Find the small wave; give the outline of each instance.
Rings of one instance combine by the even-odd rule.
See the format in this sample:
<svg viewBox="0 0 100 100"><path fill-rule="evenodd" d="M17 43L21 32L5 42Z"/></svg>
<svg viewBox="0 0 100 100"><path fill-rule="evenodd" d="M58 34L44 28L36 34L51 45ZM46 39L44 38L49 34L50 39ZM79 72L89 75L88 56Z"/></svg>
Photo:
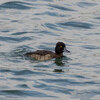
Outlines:
<svg viewBox="0 0 100 100"><path fill-rule="evenodd" d="M29 33L27 32L17 32L15 33L11 34L13 35L21 35Z"/></svg>
<svg viewBox="0 0 100 100"><path fill-rule="evenodd" d="M67 26L71 27L80 28L91 29L93 25L88 23L83 22L79 22L69 21L71 22L58 23L58 25L60 25L62 27L69 27Z"/></svg>
<svg viewBox="0 0 100 100"><path fill-rule="evenodd" d="M24 75L33 74L35 72L28 70L24 70L20 71L13 71L14 73L14 75Z"/></svg>
<svg viewBox="0 0 100 100"><path fill-rule="evenodd" d="M15 9L22 9L20 10L24 9L23 10L29 9L31 8L25 5L28 4L23 2L17 1L13 1L11 2L2 3L4 4L0 5L0 9L4 8Z"/></svg>
<svg viewBox="0 0 100 100"><path fill-rule="evenodd" d="M89 45L85 45L81 47L84 47L82 48L89 49L100 49L100 46Z"/></svg>
<svg viewBox="0 0 100 100"><path fill-rule="evenodd" d="M0 95L7 95L14 96L12 95L22 96L26 96L39 97L54 97L40 92L27 90L28 91L24 90L1 90L0 93Z"/></svg>
<svg viewBox="0 0 100 100"><path fill-rule="evenodd" d="M50 29L57 30L55 31L60 31L60 28L59 30L55 24L48 23L44 23L46 24L44 25Z"/></svg>
<svg viewBox="0 0 100 100"><path fill-rule="evenodd" d="M100 20L100 17L96 17L94 18Z"/></svg>
<svg viewBox="0 0 100 100"><path fill-rule="evenodd" d="M75 10L65 7L57 5L52 4L51 6L51 4L47 5L53 8L60 9L58 10L70 11L75 11Z"/></svg>
<svg viewBox="0 0 100 100"><path fill-rule="evenodd" d="M34 14L37 15L46 15L58 17L65 17L65 15L59 14L56 12L52 12L46 11L48 12L38 13Z"/></svg>
<svg viewBox="0 0 100 100"><path fill-rule="evenodd" d="M0 36L0 41L9 42L9 43L12 42L18 42L16 43L21 42L27 40L31 40L31 38L29 37L24 37L18 38L6 37Z"/></svg>
<svg viewBox="0 0 100 100"><path fill-rule="evenodd" d="M35 32L38 33L43 36L43 34L49 35L52 36L59 36L59 35L54 33L47 30L42 30L44 31ZM50 28L52 29L51 26ZM51 25L52 25L52 24L51 23ZM49 28L49 27L48 26L48 28Z"/></svg>
<svg viewBox="0 0 100 100"><path fill-rule="evenodd" d="M27 84L18 84L17 87L24 88L29 88Z"/></svg>
<svg viewBox="0 0 100 100"><path fill-rule="evenodd" d="M46 90L47 90L60 93L69 94L73 91L75 91L73 89L69 89L65 87L62 87L50 85L41 83L41 84L36 85L33 87L40 88Z"/></svg>
<svg viewBox="0 0 100 100"><path fill-rule="evenodd" d="M83 8L86 7L92 7L97 5L97 3L84 2L78 2L77 4L78 6Z"/></svg>

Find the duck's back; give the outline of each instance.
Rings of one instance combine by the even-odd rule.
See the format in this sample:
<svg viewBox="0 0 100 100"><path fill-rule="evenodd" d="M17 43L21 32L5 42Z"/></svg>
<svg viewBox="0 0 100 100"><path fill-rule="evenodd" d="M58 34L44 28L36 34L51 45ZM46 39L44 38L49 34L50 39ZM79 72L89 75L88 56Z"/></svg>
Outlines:
<svg viewBox="0 0 100 100"><path fill-rule="evenodd" d="M48 60L54 58L54 53L52 51L44 50L36 50L38 51L26 53L25 55L37 60L43 61L44 60Z"/></svg>

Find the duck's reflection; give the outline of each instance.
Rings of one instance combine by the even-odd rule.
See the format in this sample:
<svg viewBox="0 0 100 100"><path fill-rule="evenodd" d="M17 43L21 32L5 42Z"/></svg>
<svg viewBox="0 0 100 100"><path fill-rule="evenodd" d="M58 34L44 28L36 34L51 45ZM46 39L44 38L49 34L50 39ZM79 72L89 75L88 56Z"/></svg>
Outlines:
<svg viewBox="0 0 100 100"><path fill-rule="evenodd" d="M69 67L68 60L69 62L70 58L63 56L65 57L57 58L55 59L55 63L57 66L64 67ZM54 72L63 72L65 71L61 68L57 68L59 69L54 69Z"/></svg>
<svg viewBox="0 0 100 100"><path fill-rule="evenodd" d="M69 58L64 56L60 58L56 58L55 60L55 64L58 66L65 66L65 63L69 64L68 63L68 61L71 59Z"/></svg>
<svg viewBox="0 0 100 100"><path fill-rule="evenodd" d="M63 58L56 58L55 60L55 64L58 66L64 66L65 64L62 59Z"/></svg>

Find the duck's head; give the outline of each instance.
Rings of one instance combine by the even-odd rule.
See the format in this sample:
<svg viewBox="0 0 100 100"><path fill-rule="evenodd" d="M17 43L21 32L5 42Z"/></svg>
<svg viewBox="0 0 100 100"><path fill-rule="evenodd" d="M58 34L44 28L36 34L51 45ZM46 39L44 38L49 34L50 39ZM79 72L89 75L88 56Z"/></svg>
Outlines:
<svg viewBox="0 0 100 100"><path fill-rule="evenodd" d="M71 52L67 50L65 44L62 42L57 42L55 49L55 53L58 54L63 54L64 50L65 51L69 53Z"/></svg>

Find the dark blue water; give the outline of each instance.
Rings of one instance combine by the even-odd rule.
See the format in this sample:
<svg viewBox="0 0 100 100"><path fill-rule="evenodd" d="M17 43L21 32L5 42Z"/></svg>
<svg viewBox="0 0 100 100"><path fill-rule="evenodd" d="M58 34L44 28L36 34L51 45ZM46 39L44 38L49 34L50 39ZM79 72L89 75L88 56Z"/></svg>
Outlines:
<svg viewBox="0 0 100 100"><path fill-rule="evenodd" d="M0 3L0 100L100 100L100 1L98 0L16 0L18 1L12 0L1 0ZM56 43L56 42L61 41L66 43L67 49L71 51L71 54L64 53L65 57L60 59L54 59L47 61L42 62L31 59L26 58L22 55L30 51L34 51L38 49L47 49L53 51Z"/></svg>

